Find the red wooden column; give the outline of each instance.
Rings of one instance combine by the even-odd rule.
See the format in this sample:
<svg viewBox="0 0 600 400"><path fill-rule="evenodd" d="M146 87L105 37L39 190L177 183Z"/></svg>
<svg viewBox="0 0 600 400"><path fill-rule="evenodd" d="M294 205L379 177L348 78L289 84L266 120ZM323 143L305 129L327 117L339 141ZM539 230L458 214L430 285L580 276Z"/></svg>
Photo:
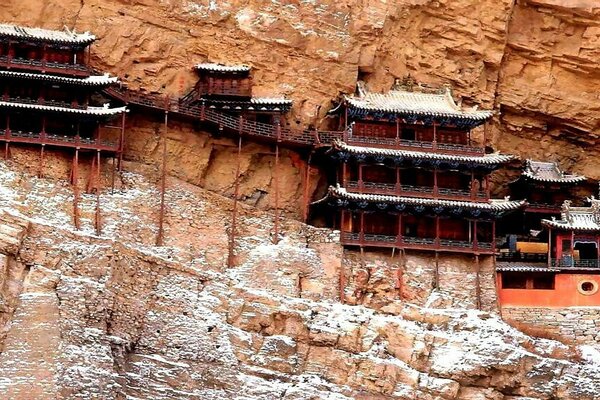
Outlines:
<svg viewBox="0 0 600 400"><path fill-rule="evenodd" d="M476 190L474 173L474 169L472 169L471 172L471 198L474 199L475 199L476 195Z"/></svg>
<svg viewBox="0 0 600 400"><path fill-rule="evenodd" d="M343 187L347 187L347 174L347 161L343 161L342 166L342 180L341 178L342 185Z"/></svg>
<svg viewBox="0 0 600 400"><path fill-rule="evenodd" d="M396 193L397 194L399 195L401 192L401 180L400 171L400 167L397 166L396 169L396 181L395 185Z"/></svg>
<svg viewBox="0 0 600 400"><path fill-rule="evenodd" d="M548 229L548 245L547 256L548 260L547 261L547 265L549 268L553 265L551 265L551 260L552 252L551 254L552 242L552 229L550 226Z"/></svg>
<svg viewBox="0 0 600 400"><path fill-rule="evenodd" d="M274 176L275 202L274 230L273 240L273 244L278 244L279 240L279 144L281 140L281 126L279 120L277 122L276 129L277 139L275 147L275 163Z"/></svg>
<svg viewBox="0 0 600 400"><path fill-rule="evenodd" d="M492 221L492 250L495 255L496 251L496 221Z"/></svg>
<svg viewBox="0 0 600 400"><path fill-rule="evenodd" d="M118 148L118 158L119 156L118 163L118 168L119 172L122 171L123 152L124 150L124 136L125 130L126 114L124 111L121 118L121 129ZM165 122L166 120L167 116L165 114ZM166 127L166 122L165 125Z"/></svg>
<svg viewBox="0 0 600 400"><path fill-rule="evenodd" d="M363 173L363 169L364 165L361 163L359 163L358 168L358 184L359 192L362 193L363 193L364 188Z"/></svg>
<svg viewBox="0 0 600 400"><path fill-rule="evenodd" d="M478 249L478 245L477 228L477 220L473 220L473 227L474 225L473 232L473 249L476 250Z"/></svg>
<svg viewBox="0 0 600 400"><path fill-rule="evenodd" d="M438 167L434 168L434 188L433 192L434 196L437 196L439 192L438 183Z"/></svg>
<svg viewBox="0 0 600 400"><path fill-rule="evenodd" d="M432 146L433 150L436 150L437 148L437 128L435 120L433 123L433 139Z"/></svg>
<svg viewBox="0 0 600 400"><path fill-rule="evenodd" d="M396 119L396 135L395 139L396 145L399 145L400 143L400 121L398 117Z"/></svg>
<svg viewBox="0 0 600 400"><path fill-rule="evenodd" d="M359 237L360 245L362 246L364 242L365 239L364 234L364 211L360 211L360 233Z"/></svg>
<svg viewBox="0 0 600 400"><path fill-rule="evenodd" d="M439 248L440 244L440 220L439 216L436 216L435 218L436 230L436 235L435 242L436 248Z"/></svg>
<svg viewBox="0 0 600 400"><path fill-rule="evenodd" d="M346 231L345 228L346 214L346 210L342 210L341 212L340 221L340 233L342 241L343 244L344 242L344 235ZM350 229L348 232L351 233L352 233Z"/></svg>
<svg viewBox="0 0 600 400"><path fill-rule="evenodd" d="M403 231L402 222L403 222L402 218L402 214L399 214L398 217L398 227L397 246L400 248L402 246L403 240Z"/></svg>
<svg viewBox="0 0 600 400"><path fill-rule="evenodd" d="M101 153L98 149L96 156L96 162L97 166L96 175L96 201L95 220L96 234L99 236L101 233L101 215L100 202L101 180Z"/></svg>
<svg viewBox="0 0 600 400"><path fill-rule="evenodd" d="M78 175L79 148L76 148L73 160L72 180L74 195L73 199L74 217L74 224L76 229L79 230L80 228L80 224L78 204L79 200Z"/></svg>

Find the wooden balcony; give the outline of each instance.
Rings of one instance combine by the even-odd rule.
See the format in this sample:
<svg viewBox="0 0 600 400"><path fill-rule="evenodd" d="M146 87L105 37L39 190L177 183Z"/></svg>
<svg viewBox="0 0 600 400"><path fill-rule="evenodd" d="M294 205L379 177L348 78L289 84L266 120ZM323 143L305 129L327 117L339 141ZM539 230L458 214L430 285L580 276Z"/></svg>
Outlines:
<svg viewBox="0 0 600 400"><path fill-rule="evenodd" d="M33 98L11 97L3 94L0 98L1 101L19 104L23 104L42 105L46 106L55 107L77 109L86 109L89 108L85 105L79 104L72 102L57 101L50 99L39 98L31 99Z"/></svg>
<svg viewBox="0 0 600 400"><path fill-rule="evenodd" d="M79 77L87 77L91 75L91 71L84 65L80 64L70 64L53 62L42 60L36 60L17 58L13 58L6 56L0 56L0 68L4 68L10 70L16 70L28 72L36 72Z"/></svg>
<svg viewBox="0 0 600 400"><path fill-rule="evenodd" d="M487 201L489 198L486 192L472 192L468 190L463 190L446 188L404 185L399 185L392 183L384 183L357 181L348 181L344 183L344 187L354 192L369 194L386 195L410 197L433 198L438 199L462 201Z"/></svg>
<svg viewBox="0 0 600 400"><path fill-rule="evenodd" d="M2 130L0 133L0 142L11 143L18 143L64 147L88 150L96 150L114 152L119 152L119 145L115 142L104 140L71 136L65 136L43 133L26 132L18 131Z"/></svg>
<svg viewBox="0 0 600 400"><path fill-rule="evenodd" d="M364 233L348 232L342 232L341 237L341 245L350 246L411 249L416 250L447 252L476 254L494 254L495 250L492 242L485 242L475 241L471 242L438 238L422 238L403 236L385 235Z"/></svg>
<svg viewBox="0 0 600 400"><path fill-rule="evenodd" d="M417 141L393 138L372 137L364 136L355 136L349 133L345 141L347 144L352 145L381 148L417 151L424 151L458 155L473 156L482 156L486 153L484 147L477 147L466 145L450 143L432 142Z"/></svg>
<svg viewBox="0 0 600 400"><path fill-rule="evenodd" d="M555 268L566 269L600 269L600 260L596 259L572 259L567 257L560 259L551 259L551 266Z"/></svg>
<svg viewBox="0 0 600 400"><path fill-rule="evenodd" d="M532 213L553 214L560 215L561 211L561 205L551 204L532 203L528 203L524 211L527 212Z"/></svg>

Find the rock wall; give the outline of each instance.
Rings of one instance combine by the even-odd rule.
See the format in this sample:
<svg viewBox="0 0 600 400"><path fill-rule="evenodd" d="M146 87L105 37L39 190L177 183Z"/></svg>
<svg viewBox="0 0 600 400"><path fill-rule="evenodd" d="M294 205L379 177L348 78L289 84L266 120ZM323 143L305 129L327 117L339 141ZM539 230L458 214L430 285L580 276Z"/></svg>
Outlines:
<svg viewBox="0 0 600 400"><path fill-rule="evenodd" d="M596 307L543 308L529 307L502 307L501 313L504 320L517 328L534 335L544 337L562 340L569 343L589 344L596 345L600 340L600 335L597 330L600 325L600 308Z"/></svg>

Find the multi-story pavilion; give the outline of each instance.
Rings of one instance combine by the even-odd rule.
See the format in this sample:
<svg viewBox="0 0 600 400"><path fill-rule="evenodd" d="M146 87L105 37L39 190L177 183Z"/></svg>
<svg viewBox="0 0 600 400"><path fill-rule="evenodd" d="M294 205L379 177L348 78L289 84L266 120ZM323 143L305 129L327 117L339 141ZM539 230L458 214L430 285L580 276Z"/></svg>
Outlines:
<svg viewBox="0 0 600 400"><path fill-rule="evenodd" d="M198 63L194 68L198 75L198 80L192 90L181 99L183 106L191 106L202 104L211 109L229 113L242 114L248 119L266 123L279 122L282 115L288 112L293 104L291 100L279 97L253 97L252 88L251 68L246 65L226 65L215 63Z"/></svg>
<svg viewBox="0 0 600 400"><path fill-rule="evenodd" d="M95 37L89 33L80 33L21 27L4 24L0 26L0 120L4 127L0 132L0 142L5 142L5 153L8 157L9 145L13 143L58 147L105 152L114 155L122 153L125 107L111 108L106 104L99 103L94 95L101 89L115 83L118 79L107 75L95 75L88 66L89 48ZM123 116L117 126L109 126L108 122L118 116Z"/></svg>
<svg viewBox="0 0 600 400"><path fill-rule="evenodd" d="M506 213L522 207L525 202L490 199L489 174L503 164L511 160L513 156L485 152L484 143L473 143L470 130L483 124L492 116L491 112L465 108L455 103L449 89L433 89L415 85L409 80L397 82L388 93L373 93L363 90L357 95L344 97L341 109L341 125L349 128L344 138L334 143L331 153L339 162L337 186L331 187L326 198L321 200L340 209L341 242L347 246L396 248L492 255L495 251L495 220Z"/></svg>

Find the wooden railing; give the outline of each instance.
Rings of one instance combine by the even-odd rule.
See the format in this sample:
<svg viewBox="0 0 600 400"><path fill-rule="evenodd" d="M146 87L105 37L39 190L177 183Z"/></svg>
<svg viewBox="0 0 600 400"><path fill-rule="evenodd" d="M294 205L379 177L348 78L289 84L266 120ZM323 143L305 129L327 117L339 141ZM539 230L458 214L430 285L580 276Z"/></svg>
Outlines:
<svg viewBox="0 0 600 400"><path fill-rule="evenodd" d="M3 95L0 99L5 102L27 104L66 108L77 109L87 109L87 106L71 102L58 101L50 99L38 98L14 97Z"/></svg>
<svg viewBox="0 0 600 400"><path fill-rule="evenodd" d="M73 136L59 135L54 134L4 130L0 130L0 142L21 143L51 145L84 149L108 151L119 151L118 143L113 141L103 140Z"/></svg>
<svg viewBox="0 0 600 400"><path fill-rule="evenodd" d="M341 244L346 245L369 247L400 248L422 250L443 251L465 253L475 253L494 254L494 249L493 243L489 242L475 241L465 241L437 238L423 238L408 236L403 236L348 232L342 232L341 237Z"/></svg>
<svg viewBox="0 0 600 400"><path fill-rule="evenodd" d="M383 183L360 181L348 181L344 184L346 188L355 190L360 193L405 196L416 196L420 197L462 201L475 200L482 201L487 199L487 194L484 192L472 192L468 190L429 187L425 186L399 185L392 183Z"/></svg>
<svg viewBox="0 0 600 400"><path fill-rule="evenodd" d="M460 155L475 155L480 156L484 155L485 151L484 147L477 147L459 144L437 142L415 141L402 139L364 136L358 136L349 134L347 138L347 143L351 145L367 145L373 147L391 148L407 150L415 150L419 151L428 150L445 153Z"/></svg>
<svg viewBox="0 0 600 400"><path fill-rule="evenodd" d="M226 129L230 131L237 132L243 135L267 141L283 143L291 146L308 147L331 143L336 138L341 139L344 132L334 131L302 130L294 130L277 125L257 122L249 120L243 117L219 112L213 109L203 106L191 106L178 100L163 96L119 89L115 87L105 88L104 93L113 98L117 98L125 103L169 112L216 125L220 131Z"/></svg>
<svg viewBox="0 0 600 400"><path fill-rule="evenodd" d="M14 58L6 56L0 56L0 67L3 67L7 69L16 69L26 71L31 71L51 73L55 73L61 75L69 75L83 77L90 76L91 71L87 66L80 64L75 64L61 63L49 61L18 58Z"/></svg>
<svg viewBox="0 0 600 400"><path fill-rule="evenodd" d="M600 268L600 260L596 259L572 259L565 258L561 259L551 259L551 267L562 268Z"/></svg>

